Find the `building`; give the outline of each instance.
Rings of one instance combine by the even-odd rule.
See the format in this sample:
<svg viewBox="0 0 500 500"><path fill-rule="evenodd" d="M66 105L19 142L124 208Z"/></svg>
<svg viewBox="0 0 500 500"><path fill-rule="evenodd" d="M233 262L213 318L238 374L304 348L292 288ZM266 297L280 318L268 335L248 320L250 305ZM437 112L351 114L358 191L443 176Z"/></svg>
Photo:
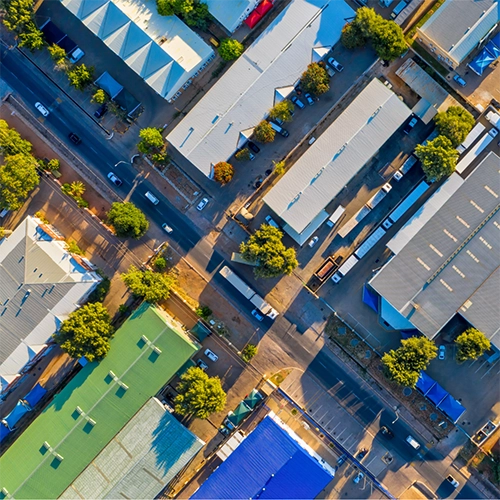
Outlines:
<svg viewBox="0 0 500 500"><path fill-rule="evenodd" d="M273 106L290 95L301 76L311 62L320 60L323 56L340 38L345 19L354 16L354 12L344 1L324 0L292 0L244 54L233 64L228 72L221 78L168 136L166 140L205 175L211 178L213 165L221 161L226 161L237 149L242 147L253 133L253 128L266 117Z"/></svg>
<svg viewBox="0 0 500 500"><path fill-rule="evenodd" d="M68 252L64 237L53 227L29 215L13 232L9 237L0 240L0 340L0 379L2 392L17 379L25 366L43 353L52 334L56 332L61 322L82 303L83 303L101 280L93 265L86 259Z"/></svg>
<svg viewBox="0 0 500 500"><path fill-rule="evenodd" d="M215 17L220 24L230 33L232 33L241 26L243 22L258 4L260 0L233 0L229 1L225 0L206 0L210 14Z"/></svg>
<svg viewBox="0 0 500 500"><path fill-rule="evenodd" d="M92 499L117 498L154 499L168 483L189 463L205 444L181 424L164 407L156 398L151 398L146 403L63 493L60 498L65 499Z"/></svg>
<svg viewBox="0 0 500 500"><path fill-rule="evenodd" d="M150 86L161 96L169 101L174 100L189 83L208 63L214 56L214 52L198 35L175 16L162 16L157 13L155 0L60 0L65 7L99 38Z"/></svg>
<svg viewBox="0 0 500 500"><path fill-rule="evenodd" d="M72 483L80 485L84 495L101 489L111 495L105 484L88 486L88 490L84 490L77 478L96 458L134 416L190 358L200 347L191 342L161 309L144 303L131 316L115 334L108 356L100 362L87 363L24 432L0 458L0 489L5 497L24 498L58 498ZM140 449L136 448L137 455L129 457L113 457L114 461L122 460L131 467L127 470L114 469L113 473L119 476L108 477L109 489L116 485L122 491L135 491L129 480L118 475L134 474L142 482L144 477L133 461L140 460ZM163 467L159 461L156 466Z"/></svg>
<svg viewBox="0 0 500 500"><path fill-rule="evenodd" d="M428 50L445 66L456 69L495 27L500 19L500 12L498 0L446 0L421 28L417 28L417 40Z"/></svg>
<svg viewBox="0 0 500 500"><path fill-rule="evenodd" d="M264 202L284 221L284 230L300 245L304 244L318 227L332 214L326 209L334 198L376 153L412 113L410 109L389 89L375 78L364 89L290 169L264 198Z"/></svg>
<svg viewBox="0 0 500 500"><path fill-rule="evenodd" d="M498 291L500 287L500 216L498 199L500 194L499 157L491 151L465 180L456 173L451 176L387 244L393 255L391 259L368 284L380 295L380 318L391 327L398 330L416 329L429 338L434 338L457 313L471 325L484 333L496 347L500 349L500 311L498 307Z"/></svg>
<svg viewBox="0 0 500 500"><path fill-rule="evenodd" d="M335 471L283 422L272 411L248 436L239 443L233 439L235 450L225 448L230 454L218 468L207 479L191 498L192 500L257 498L261 499L292 498L315 498L328 485L335 475Z"/></svg>

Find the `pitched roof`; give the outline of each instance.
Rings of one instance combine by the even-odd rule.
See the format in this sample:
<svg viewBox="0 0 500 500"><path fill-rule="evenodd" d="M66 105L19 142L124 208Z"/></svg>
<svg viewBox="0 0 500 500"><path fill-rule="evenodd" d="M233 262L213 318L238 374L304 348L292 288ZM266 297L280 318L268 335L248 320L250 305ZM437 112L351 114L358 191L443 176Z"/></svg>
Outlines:
<svg viewBox="0 0 500 500"><path fill-rule="evenodd" d="M174 328L166 313L144 302L114 335L108 356L99 363L89 363L72 379L0 459L0 490L4 487L14 498L57 498L76 478L145 403L149 398L153 396L199 348ZM156 353L144 340L143 336L161 351Z"/></svg>
<svg viewBox="0 0 500 500"><path fill-rule="evenodd" d="M206 0L210 13L231 33L235 31L241 23L252 11L259 2L259 0Z"/></svg>

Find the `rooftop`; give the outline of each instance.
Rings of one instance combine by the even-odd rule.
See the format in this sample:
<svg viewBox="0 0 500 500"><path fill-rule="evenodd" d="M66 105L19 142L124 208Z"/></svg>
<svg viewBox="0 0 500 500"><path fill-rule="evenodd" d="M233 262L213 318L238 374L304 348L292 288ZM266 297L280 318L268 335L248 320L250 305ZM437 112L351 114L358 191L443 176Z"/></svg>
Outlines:
<svg viewBox="0 0 500 500"><path fill-rule="evenodd" d="M458 63L462 62L473 49L477 46L480 41L500 20L500 13L498 0L447 0L429 19L420 29L426 36L434 41L450 58Z"/></svg>
<svg viewBox="0 0 500 500"><path fill-rule="evenodd" d="M500 263L500 217L498 199L500 194L499 157L491 151L465 181L455 172L387 245L395 255L370 282L371 286L417 329L430 338L434 337L457 312L486 334L495 345L500 346L499 326L500 322L500 311L498 307L486 307L494 298L487 295L498 282L498 270Z"/></svg>
<svg viewBox="0 0 500 500"><path fill-rule="evenodd" d="M410 109L390 90L377 79L373 79L342 113L300 158L264 198L265 203L286 223L285 230L301 244L311 235L309 229L314 230L330 215L324 210L356 173L365 165L411 114Z"/></svg>
<svg viewBox="0 0 500 500"><path fill-rule="evenodd" d="M59 498L65 499L142 498L151 499L156 497L161 491L192 459L205 444L175 419L156 398L151 398L109 443Z"/></svg>
<svg viewBox="0 0 500 500"><path fill-rule="evenodd" d="M93 270L89 262L68 252L64 241L54 228L29 215L14 231L9 237L0 240L0 321L0 375L3 388L16 377L21 368L40 351L59 325L95 287L102 280Z"/></svg>
<svg viewBox="0 0 500 500"><path fill-rule="evenodd" d="M311 62L319 60L316 51L321 48L329 48L339 41L345 19L354 16L354 11L342 0L292 0L246 51L168 136L167 141L172 145L206 176L211 176L212 165L220 161L225 161L240 147L244 144L253 132L253 128L266 117L270 109L293 91L293 87Z"/></svg>
<svg viewBox="0 0 500 500"><path fill-rule="evenodd" d="M160 95L168 100L172 99L179 90L214 54L212 49L191 29L175 16L162 16L158 15L155 0L60 0L62 4L140 76Z"/></svg>
<svg viewBox="0 0 500 500"><path fill-rule="evenodd" d="M211 14L231 33L235 31L241 23L251 12L259 2L259 0L206 0Z"/></svg>
<svg viewBox="0 0 500 500"><path fill-rule="evenodd" d="M89 363L55 396L52 402L5 453L0 459L0 490L4 489L15 498L57 498L94 459L148 400L153 396L199 348L172 326L168 316L158 308L144 302L114 335L108 356L99 363ZM144 339L151 342L150 347Z"/></svg>

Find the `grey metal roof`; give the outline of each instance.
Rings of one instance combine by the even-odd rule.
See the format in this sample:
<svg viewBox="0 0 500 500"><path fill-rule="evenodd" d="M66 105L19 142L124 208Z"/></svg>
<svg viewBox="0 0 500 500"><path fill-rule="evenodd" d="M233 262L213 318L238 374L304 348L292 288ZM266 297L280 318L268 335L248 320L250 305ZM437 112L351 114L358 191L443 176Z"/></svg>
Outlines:
<svg viewBox="0 0 500 500"><path fill-rule="evenodd" d="M151 398L109 443L91 463L59 497L63 499L130 498L152 499L156 497L160 492L192 459L204 445L202 441L176 420L157 399Z"/></svg>
<svg viewBox="0 0 500 500"><path fill-rule="evenodd" d="M264 198L266 204L297 233L302 233L360 169L365 165L402 124L411 113L410 109L389 89L377 79L373 79L343 112L291 168Z"/></svg>
<svg viewBox="0 0 500 500"><path fill-rule="evenodd" d="M309 64L317 58L315 48L330 47L339 40L345 19L354 16L354 11L342 0L293 0L263 32L260 36L245 52L167 137L167 141L189 160L197 168L207 176L211 176L211 165L227 160L243 143L260 121L265 118L272 107L283 98L283 90L288 88L287 96Z"/></svg>
<svg viewBox="0 0 500 500"><path fill-rule="evenodd" d="M500 158L491 152L450 196L444 204L439 203L431 218L426 216L424 211L420 210L402 230L408 232L410 236L397 253L370 282L371 286L427 337L433 338L458 311L465 317L461 309L497 270L500 264L500 174L499 170ZM489 337L493 337L497 330L500 318L498 307L487 308L482 305L482 327L491 329L482 331ZM479 308L473 308L470 313L472 317ZM412 226L415 220L417 224L417 232ZM420 216L424 219L423 224L418 224ZM432 197L428 203L433 204ZM447 181L453 183L454 179Z"/></svg>
<svg viewBox="0 0 500 500"><path fill-rule="evenodd" d="M210 13L231 33L235 31L241 23L252 11L261 0L206 0Z"/></svg>
<svg viewBox="0 0 500 500"><path fill-rule="evenodd" d="M420 29L425 35L431 39L454 60L458 63L462 62L472 50L476 47L479 42L500 19L499 14L499 5L497 0L447 0L430 18Z"/></svg>

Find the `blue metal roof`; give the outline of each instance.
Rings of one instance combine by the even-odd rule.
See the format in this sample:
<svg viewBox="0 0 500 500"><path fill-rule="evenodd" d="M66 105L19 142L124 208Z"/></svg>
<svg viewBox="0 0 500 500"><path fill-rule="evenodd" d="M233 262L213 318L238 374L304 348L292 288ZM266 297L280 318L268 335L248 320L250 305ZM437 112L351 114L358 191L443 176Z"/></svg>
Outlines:
<svg viewBox="0 0 500 500"><path fill-rule="evenodd" d="M333 477L283 429L267 416L257 427L204 483L191 498L196 499L294 499L315 498L326 487Z"/></svg>

